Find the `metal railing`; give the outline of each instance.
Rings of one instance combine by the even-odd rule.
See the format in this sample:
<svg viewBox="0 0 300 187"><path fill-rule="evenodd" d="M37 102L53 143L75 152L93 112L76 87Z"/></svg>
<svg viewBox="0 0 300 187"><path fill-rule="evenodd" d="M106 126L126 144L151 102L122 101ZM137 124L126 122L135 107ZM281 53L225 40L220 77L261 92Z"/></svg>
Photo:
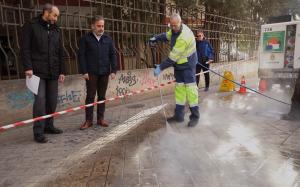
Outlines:
<svg viewBox="0 0 300 187"><path fill-rule="evenodd" d="M183 21L195 31L200 28L204 30L215 50L215 62L220 62L244 59L252 56L257 48L260 29L258 24L226 17L205 12L204 8L200 6L190 9L181 8L161 0L57 0L52 0L51 2L59 7L61 12L58 23L62 29L63 47L66 56L65 60L67 73L72 74L78 73L78 64L76 56L80 37L90 30L89 20L94 14L103 15L105 19L105 30L114 40L117 53L118 67L120 70L153 67L150 50L146 45L146 41L155 34L165 32L167 28L168 16L173 12L178 12L182 15ZM50 1L40 0L0 0L0 80L11 79L19 79L24 77L22 65L19 59L19 53L20 49L19 38L22 26L25 22L41 13L41 5ZM169 48L167 44L161 44L157 50L157 63L168 55Z"/></svg>

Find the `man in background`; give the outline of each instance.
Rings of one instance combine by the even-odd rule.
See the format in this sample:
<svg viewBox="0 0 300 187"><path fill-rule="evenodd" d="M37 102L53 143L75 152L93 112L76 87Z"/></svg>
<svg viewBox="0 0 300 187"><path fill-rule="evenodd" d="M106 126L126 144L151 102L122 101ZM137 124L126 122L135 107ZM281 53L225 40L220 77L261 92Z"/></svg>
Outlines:
<svg viewBox="0 0 300 187"><path fill-rule="evenodd" d="M109 75L114 80L117 69L115 50L112 38L104 33L104 18L101 16L96 16L92 19L91 28L92 31L88 33L81 38L79 47L78 56L79 61L81 70L83 77L86 81L86 88L87 92L85 104L89 104L94 102L96 93L97 91L98 101L105 100L105 97L109 79ZM108 123L104 121L105 103L102 103L97 105L97 125L104 127L108 127ZM94 106L85 109L86 114L84 123L80 127L81 130L87 129L93 125L93 112Z"/></svg>

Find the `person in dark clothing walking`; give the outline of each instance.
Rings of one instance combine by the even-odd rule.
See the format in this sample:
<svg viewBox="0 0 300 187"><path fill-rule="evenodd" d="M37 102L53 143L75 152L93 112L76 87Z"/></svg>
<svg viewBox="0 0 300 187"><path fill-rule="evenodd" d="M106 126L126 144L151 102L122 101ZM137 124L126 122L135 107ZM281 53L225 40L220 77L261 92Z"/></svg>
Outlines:
<svg viewBox="0 0 300 187"><path fill-rule="evenodd" d="M86 82L87 93L85 104L94 103L96 93L97 91L98 101L105 100L105 97L109 79L109 75L114 80L117 69L116 62L115 50L112 38L104 33L104 18L101 16L95 16L92 20L91 27L92 31L88 33L81 38L79 48L78 55L81 71ZM97 125L104 127L108 127L108 123L104 121L105 103L102 103L97 105ZM93 106L86 109L86 120L80 127L81 130L87 129L93 125Z"/></svg>
<svg viewBox="0 0 300 187"><path fill-rule="evenodd" d="M33 75L40 77L40 81L37 95L35 97L33 107L33 118L50 114L55 112L57 104L58 90L58 81L63 82L65 78L65 69L63 59L63 49L61 39L60 31L59 27L55 24L59 16L59 9L55 6L47 3L44 7L42 15L35 18L24 24L22 30L21 53L21 60L22 60L26 76L30 77ZM62 133L62 130L54 127L54 122L53 118L45 119L47 120L34 122L33 128L34 140L39 143L45 143L48 141L43 133L58 134Z"/></svg>
<svg viewBox="0 0 300 187"><path fill-rule="evenodd" d="M200 73L202 69L203 72L208 71L209 65L213 60L214 58L214 51L211 45L208 40L205 39L204 32L201 30L197 30L196 37L197 35L196 44L198 60L198 63L196 67L196 74ZM209 72L205 72L207 73L204 73L205 79L205 91L208 91L210 81ZM196 78L196 82L198 86L199 82L200 75L197 75Z"/></svg>

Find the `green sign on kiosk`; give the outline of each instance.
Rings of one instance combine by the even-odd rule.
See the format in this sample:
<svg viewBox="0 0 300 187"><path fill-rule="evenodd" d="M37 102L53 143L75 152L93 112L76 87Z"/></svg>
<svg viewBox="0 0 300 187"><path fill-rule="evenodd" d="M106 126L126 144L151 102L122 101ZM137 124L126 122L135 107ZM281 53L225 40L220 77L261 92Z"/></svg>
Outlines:
<svg viewBox="0 0 300 187"><path fill-rule="evenodd" d="M284 48L285 35L285 31L276 31L272 32L265 32L263 35L263 43L264 51L269 52L283 52Z"/></svg>

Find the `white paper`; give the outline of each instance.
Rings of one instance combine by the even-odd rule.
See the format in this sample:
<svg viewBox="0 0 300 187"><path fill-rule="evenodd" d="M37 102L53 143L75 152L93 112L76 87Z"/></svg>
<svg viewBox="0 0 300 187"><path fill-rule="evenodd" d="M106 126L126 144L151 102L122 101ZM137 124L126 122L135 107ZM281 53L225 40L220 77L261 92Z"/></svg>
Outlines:
<svg viewBox="0 0 300 187"><path fill-rule="evenodd" d="M26 78L26 85L28 89L36 95L38 94L38 91L40 79L38 76L32 75L32 76L30 79L27 75Z"/></svg>

